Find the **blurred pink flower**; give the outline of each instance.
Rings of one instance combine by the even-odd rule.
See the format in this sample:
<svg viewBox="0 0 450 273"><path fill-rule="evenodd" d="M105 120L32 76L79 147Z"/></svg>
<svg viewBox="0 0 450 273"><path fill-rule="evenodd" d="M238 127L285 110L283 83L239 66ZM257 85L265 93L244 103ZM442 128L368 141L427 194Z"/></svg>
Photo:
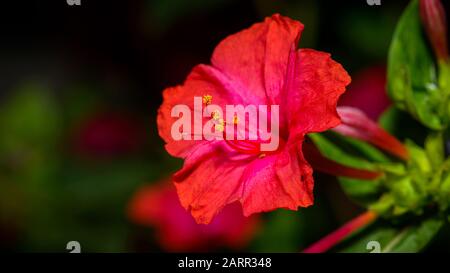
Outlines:
<svg viewBox="0 0 450 273"><path fill-rule="evenodd" d="M155 228L157 234L157 238L161 246L164 250L173 252L182 251L203 251L215 248L224 247L232 249L243 249L253 236L259 225L259 218L256 216L247 217L243 216L241 207L238 203L230 204L208 225L197 224L190 214L181 205L177 196L175 187L169 181L165 181L157 185L148 185L138 190L130 202L128 209L128 216L134 223Z"/></svg>
<svg viewBox="0 0 450 273"><path fill-rule="evenodd" d="M74 138L74 144L75 148L78 153L92 157L109 157L127 154L137 151L143 145L145 136L144 130L138 121L128 115L114 112L100 112L88 117L79 124L75 131Z"/></svg>
<svg viewBox="0 0 450 273"><path fill-rule="evenodd" d="M389 107L391 103L386 92L386 66L375 66L373 67L367 68L352 76L353 82L349 85L348 89L341 97L339 101L339 105L344 106L349 106L358 108L364 112L373 120L377 120L382 113Z"/></svg>

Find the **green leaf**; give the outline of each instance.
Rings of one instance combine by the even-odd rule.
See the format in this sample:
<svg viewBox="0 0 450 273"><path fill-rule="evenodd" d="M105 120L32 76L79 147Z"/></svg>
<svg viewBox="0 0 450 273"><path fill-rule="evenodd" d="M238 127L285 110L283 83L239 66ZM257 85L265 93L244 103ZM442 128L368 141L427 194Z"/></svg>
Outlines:
<svg viewBox="0 0 450 273"><path fill-rule="evenodd" d="M380 182L378 180L372 181L363 180L343 177L339 177L339 181L342 188L346 194L351 200L360 205L366 207L378 200L382 189Z"/></svg>
<svg viewBox="0 0 450 273"><path fill-rule="evenodd" d="M310 134L309 136L324 156L343 165L353 167L359 169L374 170L378 170L385 164L390 164L390 158L378 149L364 142L343 136L330 132L318 134ZM381 193L382 188L379 180L366 180L342 177L339 177L340 184L345 193L357 204L367 207L378 199Z"/></svg>
<svg viewBox="0 0 450 273"><path fill-rule="evenodd" d="M337 252L364 253L370 252L371 250L368 246L369 242L374 242L379 243L381 252L406 253L422 251L434 237L443 226L444 222L443 220L437 217L432 217L415 223L411 223L408 225L395 226L381 220L357 234L356 234L344 242L336 250Z"/></svg>
<svg viewBox="0 0 450 273"><path fill-rule="evenodd" d="M425 150L421 148L411 141L405 141L410 155L410 159L407 163L406 167L396 169L391 167L385 169L385 177L381 180L383 187L387 191L382 198L375 203L370 205L371 209L375 210L378 214L388 216L397 216L409 212L413 212L419 215L423 213L423 209L429 200L428 195L428 187L430 181L433 177L432 166L431 162L428 157Z"/></svg>
<svg viewBox="0 0 450 273"><path fill-rule="evenodd" d="M450 63L446 62L441 60L442 61L438 61L439 79L439 84L442 90L447 94L449 94L450 92Z"/></svg>
<svg viewBox="0 0 450 273"><path fill-rule="evenodd" d="M437 70L434 62L433 55L427 45L420 21L418 0L413 0L403 14L397 26L391 45L388 58L388 92L390 96L399 108L407 111L427 127L434 129L443 129L447 124L447 118L446 108L438 82Z"/></svg>
<svg viewBox="0 0 450 273"><path fill-rule="evenodd" d="M405 112L400 110L394 106L391 106L380 116L379 121L380 126L393 135L402 141L406 139L410 139L417 143L423 143L427 135L427 128L420 123L416 120L412 118L409 114Z"/></svg>
<svg viewBox="0 0 450 273"><path fill-rule="evenodd" d="M432 164L425 150L413 142L411 141L406 141L406 146L410 155L410 160L408 163L413 170L417 170L419 172L424 175L429 174L432 170Z"/></svg>
<svg viewBox="0 0 450 273"><path fill-rule="evenodd" d="M376 203L370 204L369 208L368 209L375 212L379 215L386 215L390 213L391 213L395 204L395 200L392 194L388 193L384 193Z"/></svg>
<svg viewBox="0 0 450 273"><path fill-rule="evenodd" d="M424 202L425 195L415 187L415 184L410 176L405 176L403 177L398 177L391 179L389 179L386 183L389 187L391 193L395 201L395 205L393 213L395 215L400 215L410 210L420 210Z"/></svg>
<svg viewBox="0 0 450 273"><path fill-rule="evenodd" d="M438 201L442 210L447 210L450 206L450 176L446 178L441 185L441 189L439 192L438 197Z"/></svg>
<svg viewBox="0 0 450 273"><path fill-rule="evenodd" d="M388 158L376 149L365 143L345 138L333 133L330 134L326 133L322 134L310 134L308 135L320 151L325 157L343 165L359 169L370 170L377 170L378 166L367 159L377 159L373 161L384 161Z"/></svg>
<svg viewBox="0 0 450 273"><path fill-rule="evenodd" d="M444 141L442 133L432 133L426 138L425 143L425 149L427 156L429 159L432 165L433 169L436 169L440 167L443 163L445 159L444 150Z"/></svg>

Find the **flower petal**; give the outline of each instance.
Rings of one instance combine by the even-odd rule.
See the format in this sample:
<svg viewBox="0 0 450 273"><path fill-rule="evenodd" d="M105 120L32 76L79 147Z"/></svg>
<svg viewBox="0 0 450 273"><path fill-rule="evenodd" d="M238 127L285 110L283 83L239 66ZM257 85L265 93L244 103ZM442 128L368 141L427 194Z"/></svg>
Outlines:
<svg viewBox="0 0 450 273"><path fill-rule="evenodd" d="M287 208L292 210L296 210L300 207L306 207L313 204L313 185L312 170L301 154L301 145L297 144L292 146L279 154L265 157L261 159L255 160L247 167L242 180L243 186L243 190L241 202L246 216L254 213L273 210L279 208Z"/></svg>
<svg viewBox="0 0 450 273"><path fill-rule="evenodd" d="M211 60L212 64L220 70L232 80L242 86L242 97L245 98L247 103L256 104L278 104L280 92L284 88L289 56L290 52L296 49L297 44L304 26L299 22L277 14L266 18L264 22L255 24L247 29L229 36L225 39L216 47Z"/></svg>
<svg viewBox="0 0 450 273"><path fill-rule="evenodd" d="M289 130L298 129L305 133L316 132L321 132L340 124L340 120L336 110L337 101L351 80L350 77L340 64L331 59L330 54L308 49L303 49L298 51L295 62L295 68L290 70L295 74L288 76L291 78L286 97L287 112L292 116L288 119L292 123Z"/></svg>
<svg viewBox="0 0 450 273"><path fill-rule="evenodd" d="M163 103L158 110L157 124L159 133L166 143L166 149L171 155L183 158L197 148L195 147L204 141L198 140L181 140L175 141L171 134L171 127L178 117L172 117L171 112L174 106L181 104L186 105L194 112L194 97L202 97L209 94L212 98L211 104L220 105L224 110L226 104L238 103L241 101L240 94L238 87L227 79L220 71L210 66L202 65L198 65L192 71L183 85L166 89L163 93ZM191 116L192 132L195 125L200 126L199 128L203 128L203 124L198 124L194 124L194 120Z"/></svg>
<svg viewBox="0 0 450 273"><path fill-rule="evenodd" d="M213 149L207 144L203 145L186 158L185 166L173 176L174 180L182 206L186 209L190 211L197 223L204 224L210 223L214 216L226 205L238 200L238 190L241 184L241 177L248 162L230 159L229 151L223 151L223 142L216 142Z"/></svg>

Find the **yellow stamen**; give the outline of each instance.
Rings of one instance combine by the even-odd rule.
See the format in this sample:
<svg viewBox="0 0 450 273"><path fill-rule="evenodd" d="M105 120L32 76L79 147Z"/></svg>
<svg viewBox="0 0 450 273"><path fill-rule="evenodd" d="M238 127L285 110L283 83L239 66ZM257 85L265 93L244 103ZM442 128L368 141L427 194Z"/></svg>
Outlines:
<svg viewBox="0 0 450 273"><path fill-rule="evenodd" d="M220 115L218 111L213 111L211 114L211 118L214 120L218 120L220 119Z"/></svg>
<svg viewBox="0 0 450 273"><path fill-rule="evenodd" d="M220 123L219 124L215 124L215 129L220 132L223 132L224 130L224 125Z"/></svg>
<svg viewBox="0 0 450 273"><path fill-rule="evenodd" d="M215 125L215 129L218 131L223 132L225 128L225 123L224 119L220 118L216 120L218 122Z"/></svg>
<svg viewBox="0 0 450 273"><path fill-rule="evenodd" d="M203 103L206 105L210 105L212 102L212 96L210 95L204 95L202 99Z"/></svg>
<svg viewBox="0 0 450 273"><path fill-rule="evenodd" d="M238 116L234 116L233 119L233 124L236 125L239 123L239 119Z"/></svg>

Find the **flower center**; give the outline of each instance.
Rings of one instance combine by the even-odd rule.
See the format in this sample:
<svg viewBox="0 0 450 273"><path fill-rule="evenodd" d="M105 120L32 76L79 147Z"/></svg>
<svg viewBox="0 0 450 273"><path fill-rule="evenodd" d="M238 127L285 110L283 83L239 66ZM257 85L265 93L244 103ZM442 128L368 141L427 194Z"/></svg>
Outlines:
<svg viewBox="0 0 450 273"><path fill-rule="evenodd" d="M222 132L222 136L224 141L234 150L240 153L245 154L258 156L260 158L264 158L266 155L275 153L280 149L280 145L276 151L264 151L262 148L262 144L268 144L272 141L270 139L264 140L258 136L257 139L246 139L245 136L250 134L247 127L242 131L237 131L239 130L237 125L240 123L240 118L236 115L233 117L232 122L227 122L223 119L218 111L213 111L209 114L214 123L214 127L217 132ZM211 104L213 99L211 95L204 95L202 98L203 104L207 106ZM233 137L230 141L229 135L227 134L227 130L231 130Z"/></svg>
<svg viewBox="0 0 450 273"><path fill-rule="evenodd" d="M264 140L259 137L256 139L241 139L236 136L238 135L237 128L237 124L236 119L233 120L233 124L227 124L223 119L219 119L219 127L216 127L217 130L222 132L222 136L224 140L228 145L230 147L236 151L243 154L259 156L260 158L264 158L266 155L276 153L281 147L274 151L264 151L262 148L262 144L267 144L271 142L270 138L269 140ZM230 126L234 126L234 137L231 139L227 139L227 135L226 131L227 129L231 130ZM246 127L245 132L248 131Z"/></svg>

